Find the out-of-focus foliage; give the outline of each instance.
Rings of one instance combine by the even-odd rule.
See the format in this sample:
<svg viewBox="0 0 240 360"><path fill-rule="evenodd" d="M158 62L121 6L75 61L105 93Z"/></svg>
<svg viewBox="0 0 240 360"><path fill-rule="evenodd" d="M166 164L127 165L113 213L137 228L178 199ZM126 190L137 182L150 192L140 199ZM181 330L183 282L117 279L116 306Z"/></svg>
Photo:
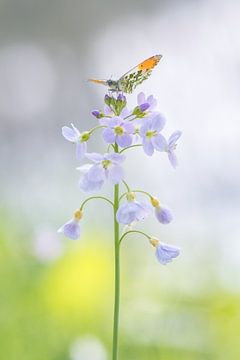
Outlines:
<svg viewBox="0 0 240 360"><path fill-rule="evenodd" d="M44 263L32 254L33 241L30 230L20 228L17 222L2 214L2 224L0 232L0 319L1 323L0 340L0 358L11 360L41 360L46 359L57 360L70 359L70 349L75 340L90 335L102 342L109 353L111 344L113 281L112 256L112 249L104 240L104 235L99 236L97 231L85 235L84 240L73 242L66 241L63 254L57 259ZM240 296L228 293L222 289L212 291L208 286L199 296L180 294L172 288L169 292L161 286L162 295L152 285L142 279L141 286L142 296L132 290L132 285L139 280L137 276L138 272L129 272L132 256L131 252L124 255L123 284L120 359L125 360L179 360L228 359L235 360L240 357L239 339L240 323L240 310L239 306ZM145 265L138 263L139 268ZM157 280L157 275L153 275Z"/></svg>

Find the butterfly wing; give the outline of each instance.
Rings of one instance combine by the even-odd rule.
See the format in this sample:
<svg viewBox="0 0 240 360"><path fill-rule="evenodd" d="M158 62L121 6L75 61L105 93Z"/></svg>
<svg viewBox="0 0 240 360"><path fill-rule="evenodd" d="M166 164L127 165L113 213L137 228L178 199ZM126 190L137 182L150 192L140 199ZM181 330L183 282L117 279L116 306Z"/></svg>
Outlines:
<svg viewBox="0 0 240 360"><path fill-rule="evenodd" d="M147 59L136 66L122 76L121 77L118 81L120 90L126 93L132 93L136 86L140 84L150 76L153 68L156 66L162 57L162 55L156 55Z"/></svg>

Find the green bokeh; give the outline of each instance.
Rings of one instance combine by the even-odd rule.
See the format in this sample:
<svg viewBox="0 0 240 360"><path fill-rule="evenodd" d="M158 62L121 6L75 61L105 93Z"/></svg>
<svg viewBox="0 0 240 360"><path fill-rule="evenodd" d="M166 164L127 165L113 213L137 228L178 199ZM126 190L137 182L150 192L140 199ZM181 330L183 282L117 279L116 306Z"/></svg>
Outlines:
<svg viewBox="0 0 240 360"><path fill-rule="evenodd" d="M0 358L11 360L58 360L69 359L69 349L75 339L89 334L98 338L110 353L111 345L113 277L112 272L112 249L98 236L98 245L92 245L93 234L85 236L84 242L67 244L63 257L44 265L31 254L31 232L23 231L13 220L2 215L4 227L1 228L0 249L0 318L1 322L0 341ZM209 287L197 295L176 294L173 287L161 295L152 288L152 284L142 282L142 298L133 293L132 285L134 281L135 273L129 273L130 257L126 256L124 260L123 276L124 296L122 296L120 349L120 360L201 360L206 359L235 360L240 358L239 338L240 322L239 295L234 295L220 289L213 292ZM138 303L147 299L149 303L158 304L154 312L150 305L145 312L138 308Z"/></svg>

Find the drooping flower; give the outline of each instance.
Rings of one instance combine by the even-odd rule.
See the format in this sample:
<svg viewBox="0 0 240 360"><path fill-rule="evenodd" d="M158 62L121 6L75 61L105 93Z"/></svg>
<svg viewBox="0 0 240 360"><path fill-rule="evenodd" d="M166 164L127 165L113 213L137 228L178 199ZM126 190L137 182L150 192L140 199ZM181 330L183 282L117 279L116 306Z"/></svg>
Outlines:
<svg viewBox="0 0 240 360"><path fill-rule="evenodd" d="M141 106L143 104L147 104L149 105L147 109L149 110L147 111L151 111L154 110L154 109L157 105L157 100L152 96L154 95L151 95L146 98L145 94L142 92L138 94L137 99L138 105Z"/></svg>
<svg viewBox="0 0 240 360"><path fill-rule="evenodd" d="M165 124L165 120L162 116L162 115L158 113L156 114L155 114L151 117L145 120L144 124L141 127L139 131L140 136L142 137L143 149L146 154L150 156L154 153L154 149L158 151L164 151L166 147L166 141L164 137L160 133L160 132L163 128Z"/></svg>
<svg viewBox="0 0 240 360"><path fill-rule="evenodd" d="M75 211L72 219L71 219L67 222L61 227L59 228L58 232L61 233L62 233L67 237L73 240L75 240L79 238L80 236L80 224L79 224L81 217L82 219L82 214L83 214L81 209L79 209Z"/></svg>
<svg viewBox="0 0 240 360"><path fill-rule="evenodd" d="M123 120L120 116L118 117L114 117L106 122L107 128L102 131L103 139L109 144L115 143L115 142L121 147L126 147L131 145L132 143L132 135L133 135L135 131L135 126L127 120Z"/></svg>
<svg viewBox="0 0 240 360"><path fill-rule="evenodd" d="M164 265L165 265L173 260L173 258L175 258L180 255L180 248L179 248L175 246L166 244L161 242L157 239L156 238L152 238L148 241L156 248L156 254L155 252L158 262Z"/></svg>
<svg viewBox="0 0 240 360"><path fill-rule="evenodd" d="M158 199L152 197L151 199L151 203L155 209L155 215L158 221L163 224L169 224L173 219L173 218L172 214L170 210L162 206L160 206L160 203Z"/></svg>
<svg viewBox="0 0 240 360"><path fill-rule="evenodd" d="M170 137L167 144L166 145L165 150L168 154L168 157L171 164L175 169L178 164L177 158L174 151L175 151L177 145L176 143L177 141L180 137L182 133L180 132L182 131L175 131Z"/></svg>
<svg viewBox="0 0 240 360"><path fill-rule="evenodd" d="M86 153L86 157L95 163L93 165L89 164L84 165L84 170L83 167L79 167L78 170L82 170L86 172L80 180L80 187L82 190L87 192L95 190L99 190L102 186L105 180L110 180L113 184L117 184L123 179L124 175L123 169L120 165L124 160L126 156L116 153L107 153L103 155L98 153Z"/></svg>
<svg viewBox="0 0 240 360"><path fill-rule="evenodd" d="M150 210L148 205L142 202L140 202L135 199L135 195L133 192L129 192L126 196L127 198L127 202L120 205L116 214L116 218L118 222L126 225L130 225L141 220L145 219L148 215Z"/></svg>
<svg viewBox="0 0 240 360"><path fill-rule="evenodd" d="M71 124L72 128L66 126L62 127L62 134L66 140L76 144L76 155L77 159L81 160L84 157L87 150L87 141L88 141L90 137L90 133L89 132L85 132L81 133L80 132L73 124Z"/></svg>

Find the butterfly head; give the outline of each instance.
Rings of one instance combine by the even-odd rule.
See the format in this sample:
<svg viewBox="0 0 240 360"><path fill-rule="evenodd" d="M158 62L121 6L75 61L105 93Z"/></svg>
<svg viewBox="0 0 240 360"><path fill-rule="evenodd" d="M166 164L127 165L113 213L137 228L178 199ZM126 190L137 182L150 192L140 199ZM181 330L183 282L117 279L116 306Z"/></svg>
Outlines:
<svg viewBox="0 0 240 360"><path fill-rule="evenodd" d="M107 85L111 91L119 91L119 85L118 81L117 81L110 79L106 81Z"/></svg>

